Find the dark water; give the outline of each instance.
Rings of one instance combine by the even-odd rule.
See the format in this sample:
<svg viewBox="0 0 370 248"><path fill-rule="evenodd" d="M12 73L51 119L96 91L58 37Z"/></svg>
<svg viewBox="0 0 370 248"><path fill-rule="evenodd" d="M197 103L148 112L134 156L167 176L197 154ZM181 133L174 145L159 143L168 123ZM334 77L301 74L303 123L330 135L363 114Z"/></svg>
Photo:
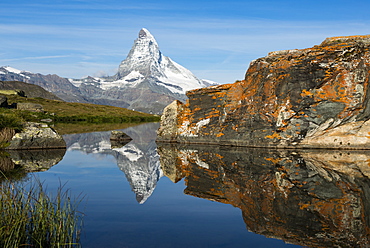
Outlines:
<svg viewBox="0 0 370 248"><path fill-rule="evenodd" d="M123 130L134 139L122 147L112 148L109 140L110 132L68 135L64 136L68 146L66 153L53 160L57 164L45 171L36 173L51 192L63 182L76 195L81 193L86 196L81 210L85 213L82 240L82 247L291 247L296 246L286 243L312 247L364 247L369 246L370 176L370 155L366 152L318 151L277 151L271 150L205 146L193 146L155 145L155 134L158 124L152 123L133 127Z"/></svg>

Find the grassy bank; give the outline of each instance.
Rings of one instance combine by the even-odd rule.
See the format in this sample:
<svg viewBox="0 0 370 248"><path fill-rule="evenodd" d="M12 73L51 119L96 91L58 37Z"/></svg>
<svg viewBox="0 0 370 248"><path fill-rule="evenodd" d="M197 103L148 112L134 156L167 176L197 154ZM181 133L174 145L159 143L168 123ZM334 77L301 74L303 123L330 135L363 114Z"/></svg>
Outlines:
<svg viewBox="0 0 370 248"><path fill-rule="evenodd" d="M0 204L1 215L0 222L0 247L75 247L79 246L79 240L82 223L82 216L77 209L81 199L71 200L71 196L69 191L60 186L55 196L46 193L42 184L37 179L33 179L28 184L19 182L13 183L9 181L4 181L0 186L0 195L1 199Z"/></svg>
<svg viewBox="0 0 370 248"><path fill-rule="evenodd" d="M122 108L104 105L100 105L81 103L74 103L38 98L27 98L14 95L8 96L8 104L10 105L14 103L31 103L43 105L44 112L34 112L0 108L0 114L6 115L14 119L21 119L25 121L40 121L40 119L51 119L56 123L79 123L83 122L88 123L118 123L141 122L148 122L159 121L160 117L155 115L134 111Z"/></svg>

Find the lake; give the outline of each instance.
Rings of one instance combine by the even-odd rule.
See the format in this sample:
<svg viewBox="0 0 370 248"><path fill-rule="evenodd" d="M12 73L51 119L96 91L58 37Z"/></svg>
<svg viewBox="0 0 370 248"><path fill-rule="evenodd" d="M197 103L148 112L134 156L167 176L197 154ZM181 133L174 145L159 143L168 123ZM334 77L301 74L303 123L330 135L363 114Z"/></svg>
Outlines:
<svg viewBox="0 0 370 248"><path fill-rule="evenodd" d="M370 153L366 151L333 151L313 150L307 151L277 150L191 145L155 144L155 136L159 123L148 123L123 129L133 140L126 144L110 144L110 132L100 132L64 135L68 147L66 152L48 151L38 156L28 156L30 160L44 156L49 165L36 164L45 171L33 172L52 193L62 183L75 195L83 194L85 198L80 206L85 215L81 239L82 247L293 247L297 246L322 247L344 246L353 247L369 247L370 213ZM25 160L26 155L11 155L21 160Z"/></svg>

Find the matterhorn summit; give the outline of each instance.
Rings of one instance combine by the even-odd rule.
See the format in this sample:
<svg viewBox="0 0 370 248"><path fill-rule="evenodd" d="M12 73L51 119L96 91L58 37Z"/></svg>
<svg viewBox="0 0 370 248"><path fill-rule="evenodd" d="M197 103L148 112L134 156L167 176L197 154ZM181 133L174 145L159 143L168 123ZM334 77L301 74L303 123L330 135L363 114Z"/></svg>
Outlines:
<svg viewBox="0 0 370 248"><path fill-rule="evenodd" d="M148 30L143 28L139 33L139 37L135 41L133 46L125 60L121 62L116 77L117 79L121 79L128 75L134 71L138 72L142 75L149 75L150 69L158 69L160 66L162 55L157 43L153 36L149 32Z"/></svg>
<svg viewBox="0 0 370 248"><path fill-rule="evenodd" d="M199 79L195 76L187 69L173 61L168 57L163 55L159 48L158 44L154 37L147 29L143 28L140 32L125 60L121 62L115 75L108 77L97 78L90 77L79 80L71 80L72 83L79 88L84 97L93 98L95 103L107 104L155 114L161 114L164 107L174 100L186 101L185 93L189 90L210 86L206 82Z"/></svg>
<svg viewBox="0 0 370 248"><path fill-rule="evenodd" d="M185 92L192 89L204 87L206 86L202 81L197 78L188 70L162 54L155 39L148 30L144 28L140 30L138 38L135 41L133 46L125 60L121 62L117 73L114 78L117 80L123 80L129 83L135 82L137 84L145 80L145 79L157 86L158 92L163 93L170 91L167 93L181 94L185 94Z"/></svg>

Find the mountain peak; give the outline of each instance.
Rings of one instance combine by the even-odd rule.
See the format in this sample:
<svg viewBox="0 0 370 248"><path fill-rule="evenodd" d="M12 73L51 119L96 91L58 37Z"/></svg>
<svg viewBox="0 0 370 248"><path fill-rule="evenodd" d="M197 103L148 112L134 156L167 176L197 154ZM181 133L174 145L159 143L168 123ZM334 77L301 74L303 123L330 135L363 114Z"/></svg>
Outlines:
<svg viewBox="0 0 370 248"><path fill-rule="evenodd" d="M158 45L154 37L146 28L143 28L139 31L138 38L134 43L141 44L141 46L149 46L153 45L155 46L157 50L159 50Z"/></svg>
<svg viewBox="0 0 370 248"><path fill-rule="evenodd" d="M138 38L142 39L145 38L153 40L155 40L154 37L155 36L152 36L150 32L145 28L142 28L139 33L139 34Z"/></svg>

